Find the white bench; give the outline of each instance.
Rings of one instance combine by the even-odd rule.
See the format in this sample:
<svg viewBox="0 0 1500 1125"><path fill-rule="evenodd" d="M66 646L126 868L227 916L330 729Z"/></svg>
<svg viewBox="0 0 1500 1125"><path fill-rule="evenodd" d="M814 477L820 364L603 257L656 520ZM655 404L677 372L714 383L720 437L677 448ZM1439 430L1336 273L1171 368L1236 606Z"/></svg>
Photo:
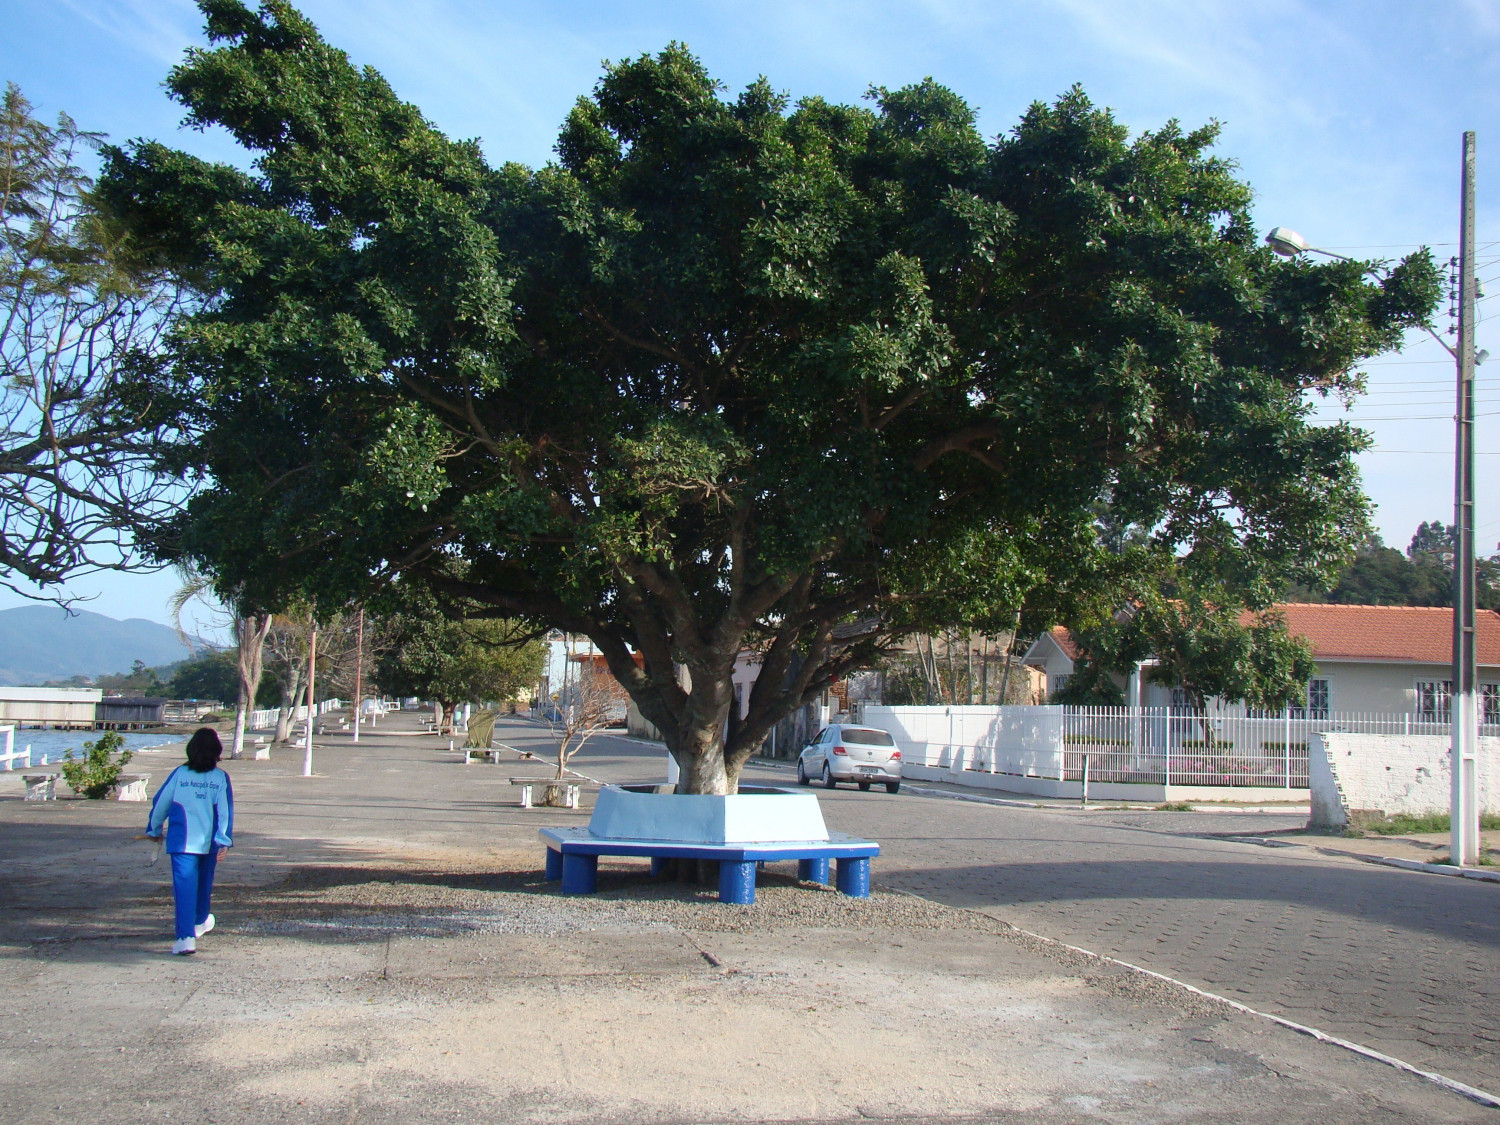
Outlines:
<svg viewBox="0 0 1500 1125"><path fill-rule="evenodd" d="M55 786L58 775L54 773L44 774L22 774L25 788L24 801L39 801L56 800Z"/></svg>
<svg viewBox="0 0 1500 1125"><path fill-rule="evenodd" d="M138 775L121 775L116 781L113 793L114 800L130 802L144 802L148 800L148 793L149 773Z"/></svg>
<svg viewBox="0 0 1500 1125"><path fill-rule="evenodd" d="M544 790L562 790L564 797L564 807L571 809L579 808L581 785L575 782L561 781L555 778L519 778L513 777L509 779L511 785L521 787L521 808L534 808L533 793L534 787L541 786Z"/></svg>
<svg viewBox="0 0 1500 1125"><path fill-rule="evenodd" d="M487 762L494 764L499 764L501 760L500 756L501 750L493 748L470 748L464 748L464 765L470 764L476 761Z"/></svg>

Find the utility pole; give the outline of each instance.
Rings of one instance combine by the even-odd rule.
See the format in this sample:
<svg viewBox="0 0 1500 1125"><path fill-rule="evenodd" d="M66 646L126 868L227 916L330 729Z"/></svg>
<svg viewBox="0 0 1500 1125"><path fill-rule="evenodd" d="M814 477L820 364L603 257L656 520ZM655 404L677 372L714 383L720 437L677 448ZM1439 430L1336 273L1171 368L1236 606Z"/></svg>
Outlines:
<svg viewBox="0 0 1500 1125"><path fill-rule="evenodd" d="M1477 864L1479 857L1476 757L1478 726L1474 493L1475 227L1475 132L1463 133L1459 321L1458 325L1455 460L1455 526L1453 606L1453 667L1450 694L1451 862L1456 865Z"/></svg>
<svg viewBox="0 0 1500 1125"><path fill-rule="evenodd" d="M317 626L315 616L312 625L307 675L307 720L303 777L313 776L313 731L315 716L315 687L314 683L317 639Z"/></svg>
<svg viewBox="0 0 1500 1125"><path fill-rule="evenodd" d="M360 719L361 713L363 637L364 610L362 604L358 612L357 624L356 663L354 683L354 713L352 742L359 742Z"/></svg>

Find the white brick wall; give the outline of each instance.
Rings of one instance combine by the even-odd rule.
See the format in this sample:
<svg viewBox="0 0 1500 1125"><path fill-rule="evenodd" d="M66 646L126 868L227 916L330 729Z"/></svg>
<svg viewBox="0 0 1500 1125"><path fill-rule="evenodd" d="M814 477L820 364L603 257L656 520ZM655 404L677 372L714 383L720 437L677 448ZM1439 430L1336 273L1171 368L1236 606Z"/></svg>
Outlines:
<svg viewBox="0 0 1500 1125"><path fill-rule="evenodd" d="M1314 826L1343 827L1353 810L1377 810L1385 814L1447 812L1450 804L1449 737L1432 735L1380 735L1328 732L1311 736L1310 751L1311 821ZM1480 809L1485 812L1500 812L1500 766L1500 738L1480 738L1477 757Z"/></svg>

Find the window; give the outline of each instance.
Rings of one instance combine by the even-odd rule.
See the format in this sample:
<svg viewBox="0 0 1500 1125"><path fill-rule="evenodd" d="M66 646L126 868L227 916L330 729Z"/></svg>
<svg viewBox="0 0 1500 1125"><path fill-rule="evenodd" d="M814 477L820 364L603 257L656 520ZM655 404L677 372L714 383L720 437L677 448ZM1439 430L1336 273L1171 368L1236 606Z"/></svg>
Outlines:
<svg viewBox="0 0 1500 1125"><path fill-rule="evenodd" d="M1415 689L1416 714L1429 721L1448 721L1450 707L1451 681L1417 681Z"/></svg>
<svg viewBox="0 0 1500 1125"><path fill-rule="evenodd" d="M1071 677L1069 674L1057 674L1049 677L1052 693L1061 692L1066 685Z"/></svg>
<svg viewBox="0 0 1500 1125"><path fill-rule="evenodd" d="M1307 713L1310 718L1319 719L1325 719L1329 717L1330 696L1328 679L1313 679L1308 681L1307 690Z"/></svg>
<svg viewBox="0 0 1500 1125"><path fill-rule="evenodd" d="M883 730L845 727L841 730L843 742L850 744L889 747L896 745L889 733Z"/></svg>
<svg viewBox="0 0 1500 1125"><path fill-rule="evenodd" d="M1500 724L1500 684L1489 683L1481 685L1481 724Z"/></svg>

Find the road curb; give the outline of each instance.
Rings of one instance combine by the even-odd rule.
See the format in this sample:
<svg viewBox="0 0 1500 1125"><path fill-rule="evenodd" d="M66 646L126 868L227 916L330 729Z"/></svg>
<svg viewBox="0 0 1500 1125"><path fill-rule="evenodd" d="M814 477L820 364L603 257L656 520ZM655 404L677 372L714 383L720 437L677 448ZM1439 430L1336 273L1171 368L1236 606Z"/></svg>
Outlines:
<svg viewBox="0 0 1500 1125"><path fill-rule="evenodd" d="M1408 870L1493 883L1500 883L1500 872L1484 871L1471 868L1457 867L1450 864L1437 864L1394 857L1361 857L1372 863ZM1338 854L1354 854L1342 852Z"/></svg>

